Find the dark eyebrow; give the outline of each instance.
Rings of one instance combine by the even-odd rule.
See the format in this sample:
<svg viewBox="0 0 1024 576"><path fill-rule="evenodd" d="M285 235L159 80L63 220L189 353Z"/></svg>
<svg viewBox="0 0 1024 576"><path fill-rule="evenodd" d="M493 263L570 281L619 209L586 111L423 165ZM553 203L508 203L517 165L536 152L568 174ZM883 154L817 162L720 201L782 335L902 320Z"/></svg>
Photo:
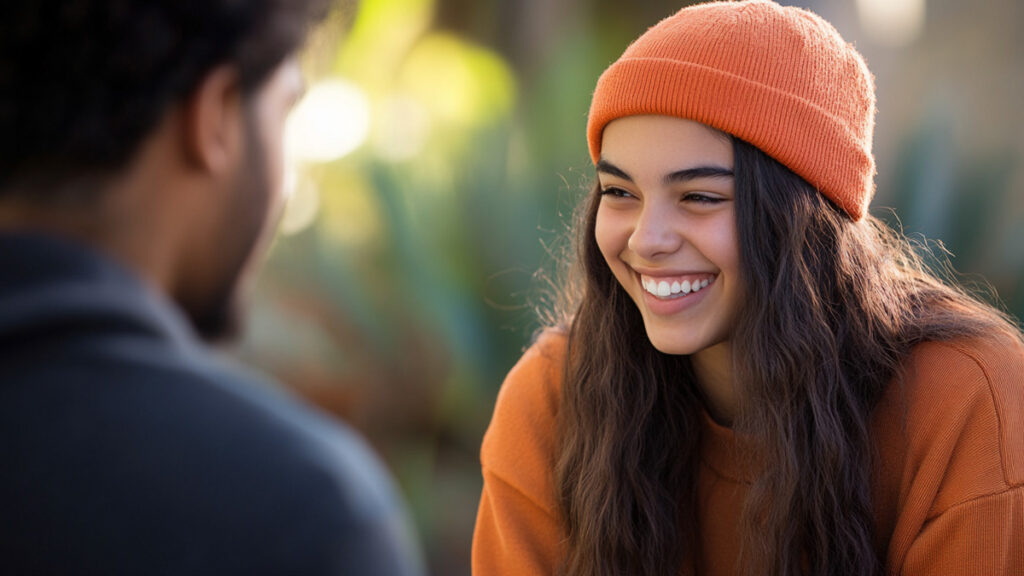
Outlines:
<svg viewBox="0 0 1024 576"><path fill-rule="evenodd" d="M684 183L694 179L709 178L720 178L733 177L735 173L730 169L717 166L699 166L697 167L681 170L668 174L664 179L664 183Z"/></svg>
<svg viewBox="0 0 1024 576"><path fill-rule="evenodd" d="M601 159L596 166L596 171L600 173L604 173L632 182L634 181L627 173L604 159Z"/></svg>
<svg viewBox="0 0 1024 576"><path fill-rule="evenodd" d="M665 176L663 180L666 184L673 183L683 183L691 180L703 178L717 178L734 177L733 170L724 167L708 165L709 166L699 166L673 172ZM597 172L604 173L632 182L632 177L628 173L605 160L601 158L596 167Z"/></svg>

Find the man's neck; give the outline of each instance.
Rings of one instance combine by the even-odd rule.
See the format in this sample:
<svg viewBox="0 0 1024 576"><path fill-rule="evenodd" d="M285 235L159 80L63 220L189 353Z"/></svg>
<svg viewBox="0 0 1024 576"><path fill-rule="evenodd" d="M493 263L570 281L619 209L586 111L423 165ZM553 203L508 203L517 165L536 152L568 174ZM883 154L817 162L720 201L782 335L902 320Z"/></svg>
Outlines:
<svg viewBox="0 0 1024 576"><path fill-rule="evenodd" d="M144 239L139 234L140 226L119 216L113 202L99 201L86 202L60 201L41 202L14 197L0 198L0 232L29 233L45 234L82 244L105 254L135 273L144 281L160 291L166 292L169 284L165 271L169 268L160 256L163 251L156 241L158 234Z"/></svg>

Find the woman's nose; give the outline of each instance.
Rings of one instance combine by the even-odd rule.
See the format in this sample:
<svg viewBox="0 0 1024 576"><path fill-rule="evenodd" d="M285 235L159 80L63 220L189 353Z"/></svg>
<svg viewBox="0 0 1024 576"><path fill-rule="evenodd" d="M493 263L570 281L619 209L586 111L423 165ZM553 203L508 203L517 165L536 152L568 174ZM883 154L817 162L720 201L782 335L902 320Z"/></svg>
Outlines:
<svg viewBox="0 0 1024 576"><path fill-rule="evenodd" d="M642 258L652 260L660 255L674 253L679 249L682 243L682 237L678 229L678 222L675 222L677 214L668 207L650 204L644 206L639 213L632 232L628 242L628 248Z"/></svg>

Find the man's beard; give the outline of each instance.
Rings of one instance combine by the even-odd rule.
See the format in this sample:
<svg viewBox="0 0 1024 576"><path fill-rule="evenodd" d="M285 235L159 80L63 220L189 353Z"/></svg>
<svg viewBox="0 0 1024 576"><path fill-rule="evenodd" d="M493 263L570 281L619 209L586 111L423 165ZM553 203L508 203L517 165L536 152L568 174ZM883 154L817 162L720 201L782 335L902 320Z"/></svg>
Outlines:
<svg viewBox="0 0 1024 576"><path fill-rule="evenodd" d="M205 305L187 311L194 328L200 337L209 343L227 343L239 337L243 324L242 285L248 268L263 234L268 216L272 191L267 180L264 153L256 114L247 105L245 115L245 154L235 186L231 193L231 206L222 212L220 245L212 248L221 251L223 258L223 273L215 284L215 289L205 301Z"/></svg>

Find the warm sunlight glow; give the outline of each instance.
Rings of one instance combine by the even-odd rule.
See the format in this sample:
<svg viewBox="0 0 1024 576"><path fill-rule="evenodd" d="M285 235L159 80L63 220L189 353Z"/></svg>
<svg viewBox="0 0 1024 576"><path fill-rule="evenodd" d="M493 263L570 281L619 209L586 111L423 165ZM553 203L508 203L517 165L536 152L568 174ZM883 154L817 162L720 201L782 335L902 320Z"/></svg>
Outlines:
<svg viewBox="0 0 1024 576"><path fill-rule="evenodd" d="M413 97L395 95L382 100L378 106L380 113L376 116L373 134L373 146L380 157L393 162L399 162L413 159L423 150L430 132L430 116L425 107Z"/></svg>
<svg viewBox="0 0 1024 576"><path fill-rule="evenodd" d="M320 206L320 195L316 182L309 178L299 177L292 193L288 200L278 231L285 236L296 234L308 228L316 219Z"/></svg>
<svg viewBox="0 0 1024 576"><path fill-rule="evenodd" d="M329 162L350 154L366 141L370 128L370 105L366 96L360 88L350 82L340 79L331 79L313 85L289 116L286 131L286 145L289 158L302 162Z"/></svg>
<svg viewBox="0 0 1024 576"><path fill-rule="evenodd" d="M924 27L925 13L925 0L857 0L857 5L862 25L870 36L880 43L892 46L901 46L909 44L919 37Z"/></svg>

